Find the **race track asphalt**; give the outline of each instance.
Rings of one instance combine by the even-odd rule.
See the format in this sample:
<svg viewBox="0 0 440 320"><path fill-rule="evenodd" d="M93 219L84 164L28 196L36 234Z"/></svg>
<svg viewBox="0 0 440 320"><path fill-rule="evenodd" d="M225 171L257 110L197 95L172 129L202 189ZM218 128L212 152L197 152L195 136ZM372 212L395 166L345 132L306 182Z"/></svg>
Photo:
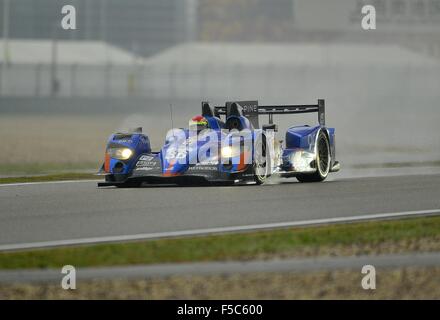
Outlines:
<svg viewBox="0 0 440 320"><path fill-rule="evenodd" d="M302 184L292 181L278 184L214 187L147 187L136 189L96 188L96 182L51 183L23 185L0 185L0 246L3 245L86 238L115 236L237 226L363 215L379 213L390 213L415 210L431 210L440 208L440 174L346 179L334 179L321 183Z"/></svg>

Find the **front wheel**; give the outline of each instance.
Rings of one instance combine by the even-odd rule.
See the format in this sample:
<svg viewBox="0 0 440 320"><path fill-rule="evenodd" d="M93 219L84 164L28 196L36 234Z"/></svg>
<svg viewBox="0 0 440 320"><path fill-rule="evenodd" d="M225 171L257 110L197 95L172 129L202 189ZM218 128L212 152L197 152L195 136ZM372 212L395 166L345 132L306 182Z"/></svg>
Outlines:
<svg viewBox="0 0 440 320"><path fill-rule="evenodd" d="M330 154L330 146L329 141L327 136L324 132L320 131L317 141L316 161L316 165L317 171L311 174L301 174L297 176L297 180L301 182L319 182L324 181L327 177L330 170L331 157Z"/></svg>

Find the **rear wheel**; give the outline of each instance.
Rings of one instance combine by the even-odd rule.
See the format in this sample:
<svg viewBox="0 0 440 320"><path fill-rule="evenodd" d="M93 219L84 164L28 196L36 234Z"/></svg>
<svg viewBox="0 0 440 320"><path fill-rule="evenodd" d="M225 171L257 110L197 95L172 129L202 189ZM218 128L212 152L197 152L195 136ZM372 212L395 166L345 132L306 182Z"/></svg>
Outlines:
<svg viewBox="0 0 440 320"><path fill-rule="evenodd" d="M317 169L315 173L309 174L302 174L297 176L297 180L301 182L319 182L324 181L327 177L330 170L331 157L330 154L330 146L328 138L326 134L321 131L318 136L317 143L316 167Z"/></svg>
<svg viewBox="0 0 440 320"><path fill-rule="evenodd" d="M253 162L254 179L257 185L261 185L261 184L265 183L270 174L269 173L270 164L269 157L267 157L267 150L266 139L263 134L257 141L254 147L254 164Z"/></svg>

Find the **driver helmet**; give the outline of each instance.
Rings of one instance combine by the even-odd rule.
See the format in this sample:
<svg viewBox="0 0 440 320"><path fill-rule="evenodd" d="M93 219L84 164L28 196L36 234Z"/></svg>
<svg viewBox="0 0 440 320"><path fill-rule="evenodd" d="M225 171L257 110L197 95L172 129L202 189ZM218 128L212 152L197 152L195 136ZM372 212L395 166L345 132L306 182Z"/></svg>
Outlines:
<svg viewBox="0 0 440 320"><path fill-rule="evenodd" d="M189 129L191 130L195 130L198 132L208 128L208 122L206 118L201 115L197 115L192 118L189 123Z"/></svg>

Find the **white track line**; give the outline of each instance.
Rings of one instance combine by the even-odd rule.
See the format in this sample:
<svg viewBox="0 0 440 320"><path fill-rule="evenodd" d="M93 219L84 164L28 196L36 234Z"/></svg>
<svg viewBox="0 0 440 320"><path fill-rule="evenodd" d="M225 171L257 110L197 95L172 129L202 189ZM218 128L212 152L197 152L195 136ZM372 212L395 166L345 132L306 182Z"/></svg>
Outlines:
<svg viewBox="0 0 440 320"><path fill-rule="evenodd" d="M76 239L63 240L39 242L15 244L0 245L0 251L18 250L51 247L88 244L141 240L164 238L192 236L222 233L259 230L281 228L307 226L340 223L347 223L361 221L372 220L389 219L405 217L429 215L440 215L440 209L432 209L430 210L412 211L392 213L369 214L357 216L343 217L287 222L250 225L213 228L177 231L128 235L100 237Z"/></svg>
<svg viewBox="0 0 440 320"><path fill-rule="evenodd" d="M101 181L97 179L95 180L78 180L52 181L36 182L16 183L10 183L0 184L0 187L28 186L35 185L56 184L60 184L75 183L94 182L99 182Z"/></svg>

